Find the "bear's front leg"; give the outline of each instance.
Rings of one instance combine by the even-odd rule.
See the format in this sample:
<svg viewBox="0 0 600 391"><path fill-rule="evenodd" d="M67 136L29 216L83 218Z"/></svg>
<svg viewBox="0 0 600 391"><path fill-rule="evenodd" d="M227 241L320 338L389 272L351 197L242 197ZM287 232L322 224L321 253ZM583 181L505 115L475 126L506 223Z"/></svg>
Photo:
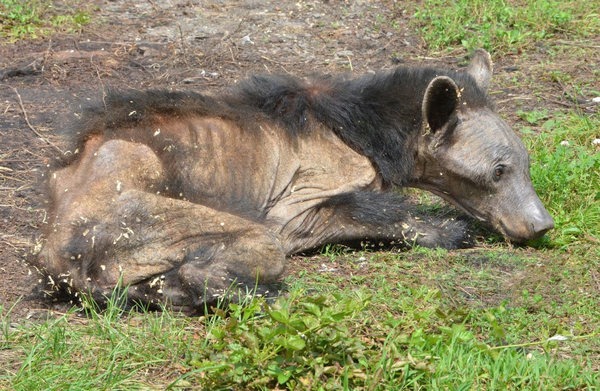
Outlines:
<svg viewBox="0 0 600 391"><path fill-rule="evenodd" d="M389 246L399 246L410 247L415 245L450 249L471 247L473 244L472 237L465 222L450 218L445 219L417 212L413 206L408 204L401 198L393 193L368 191L357 191L332 197L300 216L285 228L281 234L286 252L291 253L312 249L330 243L337 243L353 245L369 242Z"/></svg>

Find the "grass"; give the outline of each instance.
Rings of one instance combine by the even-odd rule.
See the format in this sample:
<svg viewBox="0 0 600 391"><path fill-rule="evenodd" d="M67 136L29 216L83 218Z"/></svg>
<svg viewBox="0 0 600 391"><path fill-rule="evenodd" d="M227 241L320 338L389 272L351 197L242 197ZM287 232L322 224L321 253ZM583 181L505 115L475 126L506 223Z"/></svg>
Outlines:
<svg viewBox="0 0 600 391"><path fill-rule="evenodd" d="M15 389L122 389L198 387L204 389L401 389L405 388L460 389L591 388L600 383L597 362L600 346L597 341L599 315L595 297L582 302L580 295L564 295L553 303L547 293L528 283L518 297L505 297L502 301L488 305L475 298L487 295L498 298L515 276L543 261L537 258L523 265L524 258L532 254L520 252L491 256L476 252L464 254L435 250L418 249L415 254L366 253L370 278L366 281L345 280L345 284L327 284L334 274L309 273L289 281L289 295L271 303L258 298L202 318L181 317L167 311L160 313L125 313L114 299L101 314L92 308L87 318L76 317L75 312L37 324L26 324L5 334L0 348L11 353L0 379L0 387ZM361 269L348 253L336 260L336 268L348 264L346 271ZM2 311L2 329L6 329L11 314ZM556 283L569 292L573 280Z"/></svg>
<svg viewBox="0 0 600 391"><path fill-rule="evenodd" d="M600 190L600 148L594 142L598 137L598 130L600 126L600 118L576 113L554 115L550 120L544 115L534 118L533 124L540 123L543 132L538 136L526 138L529 149L534 151L533 157L532 173L534 184L543 202L548 205L558 227L553 235L554 243L564 249L573 244L588 244L600 242ZM598 255L598 248L590 249ZM533 118L529 118L530 124Z"/></svg>
<svg viewBox="0 0 600 391"><path fill-rule="evenodd" d="M551 0L426 0L413 16L419 31L432 50L451 49L461 46L469 50L484 48L498 55L510 52L519 52L530 49L537 42L566 34L577 37L592 37L600 33L600 8L579 0L562 1Z"/></svg>
<svg viewBox="0 0 600 391"><path fill-rule="evenodd" d="M33 39L46 36L58 32L64 32L68 33L76 31L91 21L91 14L87 11L77 6L77 2L73 2L63 3L59 5L54 2L43 0L0 0L0 38L5 38L9 43L24 39Z"/></svg>
<svg viewBox="0 0 600 391"><path fill-rule="evenodd" d="M475 249L456 251L418 248L402 252L354 252L338 246L326 246L318 256L290 259L291 274L284 283L288 293L273 302L258 297L203 317L189 318L168 311L157 313L123 311L118 294L102 312L89 303L86 317L76 310L37 322L22 320L15 326L9 308L0 306L0 388L20 390L89 389L329 389L360 390L596 389L600 388L600 158L598 111L540 109L518 111L519 120L512 122L531 152L532 178L542 200L555 219L557 227L532 247L511 247L500 241L481 242ZM468 1L449 2L438 0L425 2L417 14L422 36L432 49L486 47L500 54L525 50L533 43L558 36L584 37L598 33L598 12L586 1L519 1ZM39 34L52 11L24 12L40 2L20 3L2 0L3 34L12 31L7 26L30 25ZM578 82L567 68L558 66L547 74L569 88ZM13 16L6 25L7 9L21 3L23 23ZM578 47L578 56L591 58L592 48ZM595 89L583 86L580 96L599 94ZM529 79L523 83L533 85L554 81ZM550 61L563 54L556 51Z"/></svg>

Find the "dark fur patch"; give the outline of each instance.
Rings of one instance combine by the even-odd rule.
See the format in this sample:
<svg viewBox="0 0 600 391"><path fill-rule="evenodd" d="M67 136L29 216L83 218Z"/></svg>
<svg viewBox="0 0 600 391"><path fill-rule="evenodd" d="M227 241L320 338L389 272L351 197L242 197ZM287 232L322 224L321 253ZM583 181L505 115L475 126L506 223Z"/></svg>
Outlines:
<svg viewBox="0 0 600 391"><path fill-rule="evenodd" d="M233 93L235 105L242 107L250 105L253 111L261 112L280 125L285 131L294 136L310 130L314 120L318 121L334 131L348 144L372 160L380 170L385 182L401 185L410 177L414 158L408 153L410 136L421 127L422 119L421 109L424 92L430 81L437 76L444 75L453 79L462 90L462 99L471 109L489 105L486 92L479 88L471 76L465 73L426 68L420 69L398 68L394 71L350 80L339 78L318 78L303 80L290 76L255 76L242 83Z"/></svg>
<svg viewBox="0 0 600 391"><path fill-rule="evenodd" d="M146 91L111 92L103 104L90 108L77 128L74 150L81 150L87 140L95 135L102 135L107 138L130 138L131 132L137 133L135 138L152 146L152 124L159 118L179 119L192 116L221 118L232 122L251 133L260 130L256 123L268 120L278 124L284 134L294 138L315 129L315 124L321 124L331 129L350 146L371 159L379 169L385 182L403 186L410 178L413 167L413 158L410 154L408 142L411 135L421 127L422 120L421 107L424 91L431 80L437 76L444 75L453 79L462 90L461 99L471 108L490 105L485 92L479 88L470 75L464 73L426 68L420 69L398 68L392 72L370 75L355 79L324 77L305 79L282 75L253 76L227 93L215 97L193 92Z"/></svg>
<svg viewBox="0 0 600 391"><path fill-rule="evenodd" d="M353 246L369 241L384 247L393 246L407 247L417 244L426 247L440 247L450 249L471 247L473 239L468 229L468 224L464 221L451 218L438 217L418 212L415 207L393 192L386 192L359 191L342 194L329 198L317 206L312 213L316 216L326 216L327 223L320 220L312 220L314 225L309 227L305 227L304 233L296 233L297 237L308 236L319 226L325 231L335 231L340 227L354 227L349 236L339 232L337 237L342 238L337 243ZM330 210L335 212L334 218L324 210Z"/></svg>

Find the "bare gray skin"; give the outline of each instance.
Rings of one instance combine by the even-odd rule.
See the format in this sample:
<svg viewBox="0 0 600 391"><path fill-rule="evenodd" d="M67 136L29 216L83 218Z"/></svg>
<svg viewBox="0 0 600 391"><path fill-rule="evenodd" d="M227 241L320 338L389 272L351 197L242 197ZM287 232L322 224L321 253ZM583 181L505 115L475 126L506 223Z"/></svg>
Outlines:
<svg viewBox="0 0 600 391"><path fill-rule="evenodd" d="M446 119L434 130L428 123L418 140L417 173L411 185L433 192L502 234L508 240L519 243L539 238L554 227L554 222L538 197L531 182L529 156L521 140L497 114L488 109L472 110L460 100L461 93L457 85L448 77L441 76L430 82L423 104L423 116L428 119L435 108L435 102L430 101L430 92L442 89L447 92L443 99L454 100L454 109L446 113ZM468 71L485 91L489 88L493 68L488 52L477 50ZM450 129L450 124L457 124Z"/></svg>
<svg viewBox="0 0 600 391"><path fill-rule="evenodd" d="M51 190L50 221L36 265L47 274L48 290L62 289L74 295L88 294L101 303L117 285L130 286L127 298L147 304L166 303L186 311L202 310L205 304L227 295L231 287L269 284L278 281L284 272L286 256L330 243L370 240L392 244L455 248L470 245L463 223L418 215L388 191L374 163L341 140L332 130L320 124L295 139L284 136L268 119L256 124L262 131L248 138L240 127L227 119L195 114L177 117L156 114L147 123L151 141L134 128L122 129L122 139L109 138L101 126L93 131L74 161L52 173L48 184ZM490 109L472 110L461 103L461 91L450 77L440 76L429 82L422 105L423 125L409 141L414 157L414 173L407 184L434 192L503 234L509 240L520 242L541 237L554 223L530 184L528 153L515 133ZM488 88L493 66L486 51L477 51L468 71L482 88Z"/></svg>

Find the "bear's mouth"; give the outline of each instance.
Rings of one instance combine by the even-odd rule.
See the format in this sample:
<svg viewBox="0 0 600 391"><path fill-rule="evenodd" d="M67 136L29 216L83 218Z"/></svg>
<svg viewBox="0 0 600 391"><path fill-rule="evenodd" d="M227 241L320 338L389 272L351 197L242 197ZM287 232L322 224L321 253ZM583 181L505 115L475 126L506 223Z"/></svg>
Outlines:
<svg viewBox="0 0 600 391"><path fill-rule="evenodd" d="M476 210L470 206L464 204L449 194L447 194L432 188L425 188L423 189L430 191L436 195L449 202L463 212L472 217L485 224L490 225L489 219L484 217Z"/></svg>
<svg viewBox="0 0 600 391"><path fill-rule="evenodd" d="M485 217L473 208L459 201L449 194L443 193L434 189L426 189L438 196L449 202L468 215L474 218L503 236L505 240L511 243L523 243L529 240L533 238L517 235L509 229L500 220L487 218Z"/></svg>

